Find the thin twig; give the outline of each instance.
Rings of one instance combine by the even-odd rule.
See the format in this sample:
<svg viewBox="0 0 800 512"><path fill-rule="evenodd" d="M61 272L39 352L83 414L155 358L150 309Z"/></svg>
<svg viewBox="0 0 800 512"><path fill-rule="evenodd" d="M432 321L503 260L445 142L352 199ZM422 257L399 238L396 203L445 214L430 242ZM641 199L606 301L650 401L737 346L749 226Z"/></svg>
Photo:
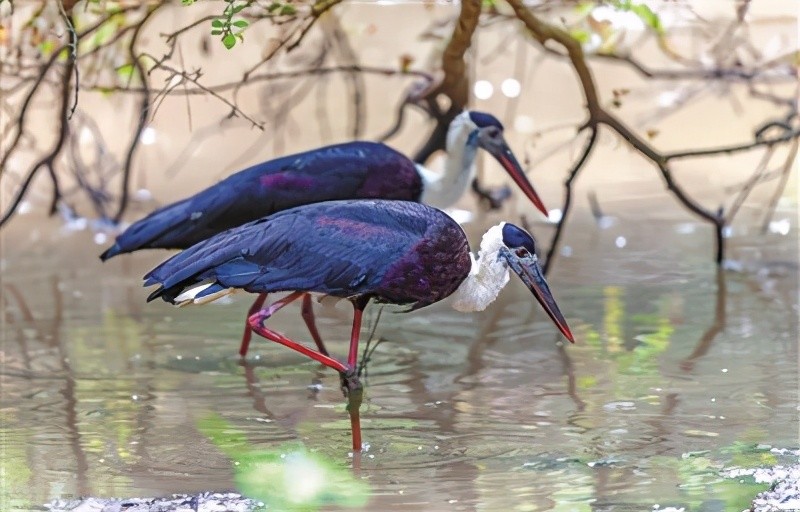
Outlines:
<svg viewBox="0 0 800 512"><path fill-rule="evenodd" d="M116 223L120 221L127 207L129 196L129 182L132 170L133 159L140 143L141 135L146 125L148 117L150 104L150 92L148 80L143 66L136 52L136 45L142 30L150 18L158 9L161 5L156 5L148 10L133 32L128 48L128 54L135 69L143 84L143 89L141 93L141 100L139 106L139 118L126 154L123 166L119 206L112 220Z"/></svg>
<svg viewBox="0 0 800 512"><path fill-rule="evenodd" d="M562 205L562 216L557 225L549 246L543 267L544 274L547 275L552 266L566 222L571 207L572 199L572 185L578 174L588 159L589 156L596 143L598 130L596 126L587 127L590 132L583 149L579 157L574 164L564 183L564 201Z"/></svg>

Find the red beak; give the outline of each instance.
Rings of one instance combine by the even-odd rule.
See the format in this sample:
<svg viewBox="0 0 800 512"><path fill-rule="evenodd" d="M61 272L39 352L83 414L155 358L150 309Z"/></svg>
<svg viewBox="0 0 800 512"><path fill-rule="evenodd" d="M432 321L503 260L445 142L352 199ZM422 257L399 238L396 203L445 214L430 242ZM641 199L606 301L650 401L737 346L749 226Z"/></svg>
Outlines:
<svg viewBox="0 0 800 512"><path fill-rule="evenodd" d="M498 153L492 153L493 155L503 167L526 196L542 214L548 217L549 213L532 185L529 181L517 160L508 146L504 144Z"/></svg>

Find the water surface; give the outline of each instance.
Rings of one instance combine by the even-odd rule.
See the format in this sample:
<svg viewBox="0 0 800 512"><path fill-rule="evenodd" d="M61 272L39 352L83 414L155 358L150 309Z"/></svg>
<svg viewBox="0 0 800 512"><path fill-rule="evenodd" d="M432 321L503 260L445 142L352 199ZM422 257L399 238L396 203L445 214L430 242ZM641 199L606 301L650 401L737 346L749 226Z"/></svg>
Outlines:
<svg viewBox="0 0 800 512"><path fill-rule="evenodd" d="M762 486L720 478L721 467L777 463L783 457L770 447L797 448L797 277L796 236L738 232L730 242L739 267L719 274L711 263L708 228L682 219L650 219L647 223L623 217L607 230L576 220L549 281L578 341L562 347L558 333L523 286L514 280L487 311L466 316L441 303L408 315L384 312L372 338L381 340L368 365L366 401L362 409L364 437L370 447L355 471L349 448L349 425L336 374L277 346L255 339L246 365L235 357L249 297L243 294L226 304L177 309L160 302L145 304L141 276L167 254L155 252L117 258L101 266L90 232L65 232L56 221L35 224L23 218L5 238L2 273L2 326L3 509L33 509L55 498L84 495L141 496L235 488L236 461L226 446L283 456L301 446L330 464L329 471L359 478L368 497L364 510L642 510L670 505L696 510L741 510ZM350 306L344 303L317 306L319 328L333 351L344 354L349 333ZM308 339L294 304L269 321L277 329L297 338ZM467 227L472 240L500 217L490 215ZM366 316L363 337L371 334L378 307ZM545 240L549 227L534 224L533 228ZM209 435L209 423L222 426Z"/></svg>

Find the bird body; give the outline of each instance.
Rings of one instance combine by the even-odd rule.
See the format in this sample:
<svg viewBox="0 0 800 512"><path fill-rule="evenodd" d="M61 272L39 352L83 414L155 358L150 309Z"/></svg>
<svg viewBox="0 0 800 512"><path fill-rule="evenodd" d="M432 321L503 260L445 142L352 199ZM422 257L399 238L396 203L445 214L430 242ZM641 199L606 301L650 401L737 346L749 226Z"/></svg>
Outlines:
<svg viewBox="0 0 800 512"><path fill-rule="evenodd" d="M305 204L344 199L389 199L424 202L440 208L449 207L461 197L473 179L478 148L484 148L498 160L530 200L547 216L547 211L503 138L503 125L490 114L466 111L452 121L448 131L446 162L442 173L434 173L382 143L359 141L329 146L268 161L236 173L191 197L161 208L133 224L116 238L115 243L100 256L103 261L119 254L150 248L186 248L217 233L283 210Z"/></svg>
<svg viewBox="0 0 800 512"><path fill-rule="evenodd" d="M422 180L413 162L400 153L382 143L358 141L335 145L267 161L236 173L191 197L159 209L129 227L100 258L105 260L118 254L145 248L185 249L217 233L276 212L304 204L337 199L380 198L418 201L422 191Z"/></svg>
<svg viewBox="0 0 800 512"><path fill-rule="evenodd" d="M150 300L161 295L172 302L204 302L205 297L237 288L254 293L271 293L285 291L313 292L343 298L369 297L376 301L410 306L412 310L434 303L451 294L470 273L472 263L466 236L458 224L441 211L408 201L376 201L367 200L318 203L283 211L266 218L237 227L183 251L148 274L146 284L160 283L163 287L151 295ZM197 293L187 292L202 287Z"/></svg>
<svg viewBox="0 0 800 512"><path fill-rule="evenodd" d="M357 361L362 312L370 301L405 305L412 311L454 295L453 307L462 311L482 310L495 299L509 278L509 270L513 270L531 291L561 332L572 342L573 337L551 294L538 265L533 238L526 232L510 223L501 223L485 233L477 258L471 254L466 235L458 224L442 211L419 203L385 200L344 200L303 205L220 233L170 258L145 276L145 285L161 285L147 300L159 298L179 305L201 303L238 289L261 294L289 292L287 296L251 314L247 322L253 332L308 356L338 371L341 376L343 390L348 394L354 450L361 449L359 410L362 390L358 377ZM266 327L265 321L281 308L300 297L308 297L311 292L349 299L355 308L349 352L345 363L331 356L320 342L317 352Z"/></svg>

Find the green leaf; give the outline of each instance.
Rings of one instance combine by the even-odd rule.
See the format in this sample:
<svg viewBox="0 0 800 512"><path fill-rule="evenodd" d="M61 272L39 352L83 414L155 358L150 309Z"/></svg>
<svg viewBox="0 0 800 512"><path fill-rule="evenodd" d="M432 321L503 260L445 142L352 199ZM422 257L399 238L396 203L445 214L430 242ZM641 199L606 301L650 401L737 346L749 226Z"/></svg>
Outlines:
<svg viewBox="0 0 800 512"><path fill-rule="evenodd" d="M596 3L592 1L581 1L575 9L577 14L583 17L587 16L596 6Z"/></svg>
<svg viewBox="0 0 800 512"><path fill-rule="evenodd" d="M155 59L148 55L144 54L139 56L139 61L144 71L149 73L155 66L157 63Z"/></svg>
<svg viewBox="0 0 800 512"><path fill-rule="evenodd" d="M623 11L628 11L632 12L640 18L644 24L648 26L660 35L664 35L664 28L660 20L660 17L646 4L635 3L630 0L618 0L612 3L616 9Z"/></svg>
<svg viewBox="0 0 800 512"><path fill-rule="evenodd" d="M269 13L273 13L273 12L281 7L281 4L276 2L275 2L268 6L267 10Z"/></svg>
<svg viewBox="0 0 800 512"><path fill-rule="evenodd" d="M211 31L211 35L221 35L223 32L224 31L220 29L216 29Z"/></svg>
<svg viewBox="0 0 800 512"><path fill-rule="evenodd" d="M588 43L590 39L590 35L587 30L582 29L574 29L570 32L570 36L582 44Z"/></svg>
<svg viewBox="0 0 800 512"><path fill-rule="evenodd" d="M213 19L211 23L212 27L217 28L222 28L224 25L223 20L219 19Z"/></svg>
<svg viewBox="0 0 800 512"><path fill-rule="evenodd" d="M136 67L132 63L128 63L120 66L115 69L119 78L126 82L131 80L134 75L136 71Z"/></svg>
<svg viewBox="0 0 800 512"><path fill-rule="evenodd" d="M297 10L294 6L289 4L284 4L281 8L279 12L280 15L292 15L296 14Z"/></svg>
<svg viewBox="0 0 800 512"><path fill-rule="evenodd" d="M233 8L233 14L236 14L240 12L247 7L247 4L242 4Z"/></svg>
<svg viewBox="0 0 800 512"><path fill-rule="evenodd" d="M39 44L38 48L43 57L49 57L55 49L55 45L54 40L46 39Z"/></svg>
<svg viewBox="0 0 800 512"><path fill-rule="evenodd" d="M228 49L232 49L236 42L236 37L231 33L227 33L222 39L223 45Z"/></svg>
<svg viewBox="0 0 800 512"><path fill-rule="evenodd" d="M242 28L249 26L249 24L250 23L243 19L241 19L233 22L232 24L237 27Z"/></svg>

